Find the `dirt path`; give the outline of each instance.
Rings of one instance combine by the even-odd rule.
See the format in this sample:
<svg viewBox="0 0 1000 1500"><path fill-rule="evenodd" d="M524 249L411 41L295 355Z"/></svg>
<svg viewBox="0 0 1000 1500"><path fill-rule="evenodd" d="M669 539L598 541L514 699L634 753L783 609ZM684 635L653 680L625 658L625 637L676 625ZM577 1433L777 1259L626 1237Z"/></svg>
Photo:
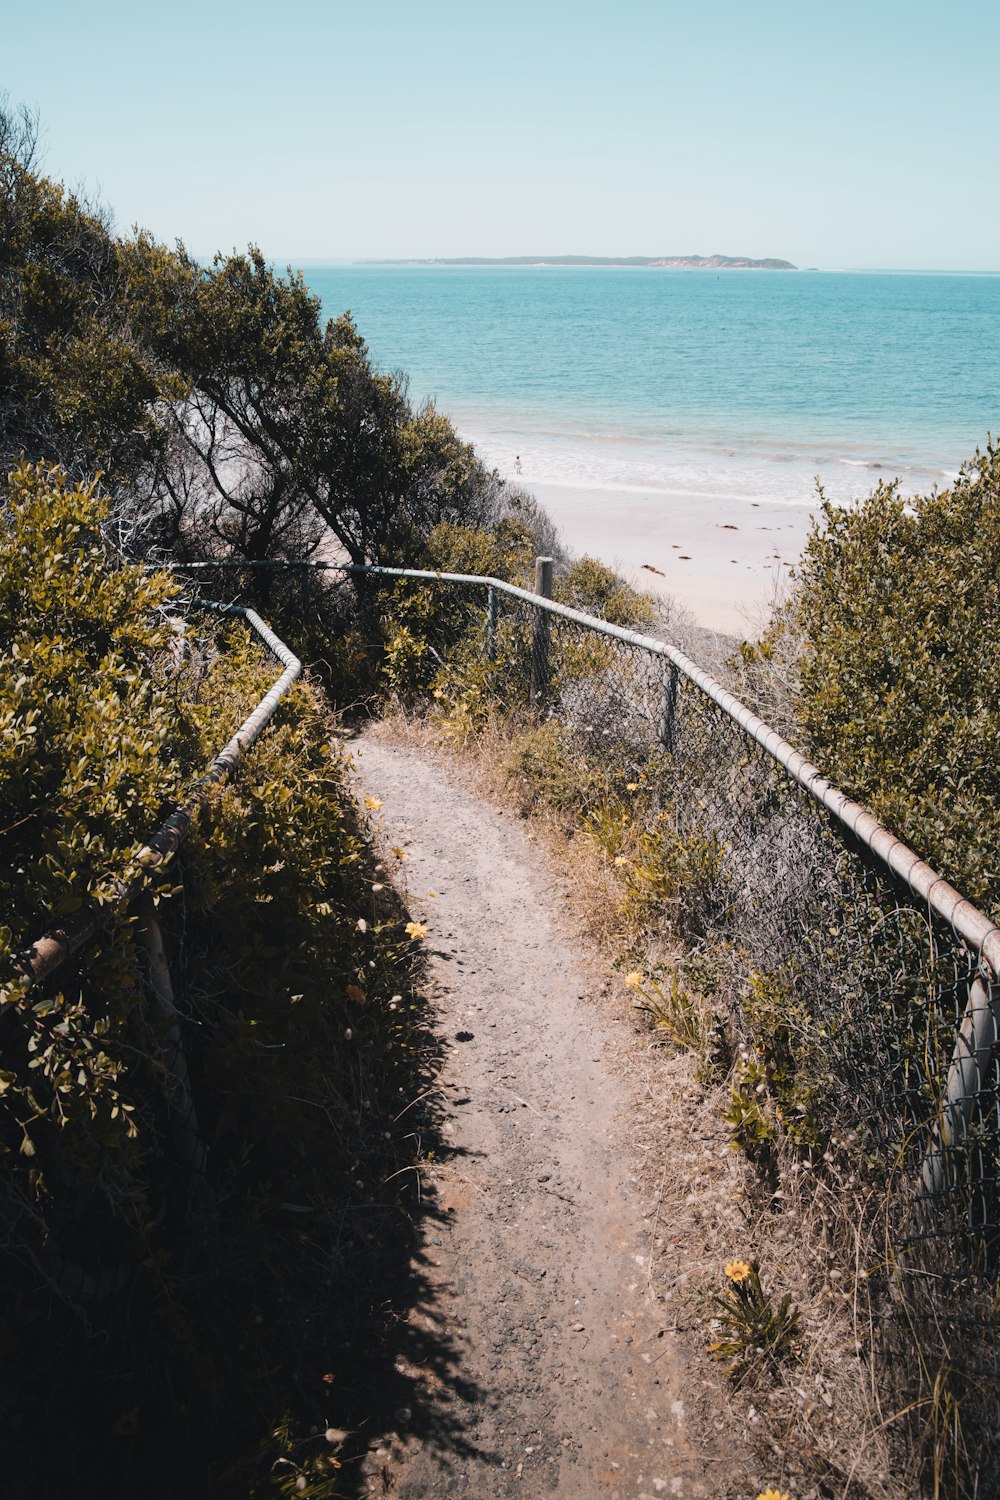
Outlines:
<svg viewBox="0 0 1000 1500"><path fill-rule="evenodd" d="M387 844L406 848L403 876L410 912L426 924L441 1030L448 1049L441 1085L447 1108L442 1130L448 1148L423 1176L436 1208L426 1220L412 1276L422 1295L401 1317L395 1365L448 1419L421 1423L409 1407L396 1412L395 1428L370 1446L369 1493L393 1493L400 1500L439 1496L654 1500L661 1496L706 1496L710 1491L688 1430L685 1408L693 1400L680 1347L648 1275L651 1230L631 1168L627 1122L636 1101L613 1056L622 1043L587 998L591 979L560 930L551 878L523 823L476 800L436 759L370 736L355 748L359 790L382 800L377 817ZM448 1339L448 1362L421 1358L421 1330L431 1340Z"/></svg>

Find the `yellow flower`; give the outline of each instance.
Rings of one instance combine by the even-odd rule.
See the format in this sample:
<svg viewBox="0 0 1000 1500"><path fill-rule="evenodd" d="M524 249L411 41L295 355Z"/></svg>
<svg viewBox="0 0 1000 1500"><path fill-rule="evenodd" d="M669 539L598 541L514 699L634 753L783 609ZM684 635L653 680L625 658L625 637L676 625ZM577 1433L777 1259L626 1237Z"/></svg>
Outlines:
<svg viewBox="0 0 1000 1500"><path fill-rule="evenodd" d="M632 971L624 976L624 982L628 987L633 989L641 987L643 983L643 974L639 971Z"/></svg>
<svg viewBox="0 0 1000 1500"><path fill-rule="evenodd" d="M623 855L615 856L614 863L615 867L622 867L628 863L627 857Z"/></svg>
<svg viewBox="0 0 1000 1500"><path fill-rule="evenodd" d="M428 929L426 925L422 923L412 921L406 924L405 930L408 936L414 940L424 940L428 935Z"/></svg>
<svg viewBox="0 0 1000 1500"><path fill-rule="evenodd" d="M390 852L397 860L402 861L409 857L408 853L403 849L399 847L393 847Z"/></svg>
<svg viewBox="0 0 1000 1500"><path fill-rule="evenodd" d="M637 791L640 787L640 783L634 782L626 784L626 790L630 792Z"/></svg>
<svg viewBox="0 0 1000 1500"><path fill-rule="evenodd" d="M756 1500L790 1500L790 1496L786 1493L769 1486L766 1490L757 1495Z"/></svg>
<svg viewBox="0 0 1000 1500"><path fill-rule="evenodd" d="M381 809L383 804L380 798L373 796L366 796L364 799L364 804L366 808L373 811L377 811Z"/></svg>
<svg viewBox="0 0 1000 1500"><path fill-rule="evenodd" d="M139 1424L138 1409L133 1407L130 1411L122 1415L115 1423L112 1430L116 1437L127 1437L135 1433Z"/></svg>
<svg viewBox="0 0 1000 1500"><path fill-rule="evenodd" d="M743 1260L735 1260L728 1263L724 1268L724 1273L731 1281L739 1283L746 1279L751 1273L751 1266Z"/></svg>

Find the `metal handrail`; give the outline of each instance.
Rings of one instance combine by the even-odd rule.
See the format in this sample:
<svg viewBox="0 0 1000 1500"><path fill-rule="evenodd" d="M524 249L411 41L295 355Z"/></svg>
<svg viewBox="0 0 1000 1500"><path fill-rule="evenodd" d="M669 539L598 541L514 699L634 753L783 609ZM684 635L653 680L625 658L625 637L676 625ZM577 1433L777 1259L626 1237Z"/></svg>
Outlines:
<svg viewBox="0 0 1000 1500"><path fill-rule="evenodd" d="M801 786L943 921L974 951L993 979L1000 979L1000 928L864 807L834 785L816 765L676 646L613 624L492 576L332 562L224 561L178 565L180 571L225 569L304 568L478 586L496 590L597 633L670 660L674 667L736 723Z"/></svg>
<svg viewBox="0 0 1000 1500"><path fill-rule="evenodd" d="M979 974L970 985L967 1004L956 1037L947 1076L939 1097L929 1142L923 1154L920 1176L923 1191L934 1196L947 1188L947 1154L966 1129L994 1047L1000 1037L1000 928L872 814L835 785L807 757L679 649L669 643L615 625L492 576L343 563L222 560L184 565L187 570L215 569L304 568L475 586L488 590L487 616L491 650L497 592L526 602L534 608L670 661L673 679L667 692L676 693L676 673L684 676L765 751L784 771L922 902L954 931L976 957Z"/></svg>
<svg viewBox="0 0 1000 1500"><path fill-rule="evenodd" d="M285 668L283 672L189 792L140 849L136 857L142 870L133 879L122 883L111 903L87 902L16 957L15 966L21 976L27 979L29 988L39 983L93 938L114 912L129 908L144 889L149 873L164 864L175 852L189 832L197 812L213 787L227 781L248 749L252 747L274 715L283 697L301 673L302 663L253 610L199 599L196 605L222 614L242 617ZM13 998L0 1003L0 1013L18 1002Z"/></svg>

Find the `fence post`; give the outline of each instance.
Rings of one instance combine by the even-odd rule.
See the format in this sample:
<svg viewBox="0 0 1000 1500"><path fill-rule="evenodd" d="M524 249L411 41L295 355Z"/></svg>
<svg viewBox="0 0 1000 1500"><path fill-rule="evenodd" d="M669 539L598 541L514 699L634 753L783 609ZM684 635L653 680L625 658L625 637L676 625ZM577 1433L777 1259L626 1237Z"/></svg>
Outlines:
<svg viewBox="0 0 1000 1500"><path fill-rule="evenodd" d="M489 586L487 596L487 657L490 662L494 661L496 657L496 635L498 608L496 588Z"/></svg>
<svg viewBox="0 0 1000 1500"><path fill-rule="evenodd" d="M161 1028L161 1050L173 1147L179 1164L186 1172L192 1192L202 1196L206 1189L206 1152L200 1133L182 1040L179 1014L176 1008L163 936L152 899L146 895L137 906L140 917L136 935L146 954L148 965L148 992L151 1008Z"/></svg>
<svg viewBox="0 0 1000 1500"><path fill-rule="evenodd" d="M956 1039L943 1095L939 1103L930 1143L925 1151L921 1171L924 1194L934 1197L953 1191L961 1177L960 1157L979 1093L984 1087L994 1049L1000 1036L1000 988L991 977L980 974L971 982L967 1006Z"/></svg>
<svg viewBox="0 0 1000 1500"><path fill-rule="evenodd" d="M532 707L541 707L548 695L550 683L550 648L551 618L547 611L535 605L535 617L532 648L531 699ZM547 599L552 598L553 566L553 557L538 556L535 563L535 593Z"/></svg>
<svg viewBox="0 0 1000 1500"><path fill-rule="evenodd" d="M672 752L675 747L675 722L679 675L679 670L675 663L670 662L664 687L663 710L660 729L660 744L665 751Z"/></svg>

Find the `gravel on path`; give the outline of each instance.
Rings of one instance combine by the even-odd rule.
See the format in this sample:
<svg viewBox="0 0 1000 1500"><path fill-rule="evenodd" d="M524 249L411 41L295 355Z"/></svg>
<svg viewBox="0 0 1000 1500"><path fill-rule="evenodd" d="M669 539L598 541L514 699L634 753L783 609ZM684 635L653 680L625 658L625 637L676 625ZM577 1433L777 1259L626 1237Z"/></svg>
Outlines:
<svg viewBox="0 0 1000 1500"><path fill-rule="evenodd" d="M445 1150L422 1170L423 1189L435 1206L422 1223L412 1280L421 1295L397 1313L398 1339L391 1356L421 1396L370 1443L365 1472L370 1492L410 1500L444 1496L649 1500L710 1494L689 1421L693 1396L681 1344L653 1289L648 1267L649 1233L630 1166L629 1120L635 1106L627 1073L610 1063L621 1042L589 997L595 981L561 927L545 861L520 819L481 802L439 759L379 737L376 731L354 747L359 793L382 799L375 820L385 844L406 850L399 877L412 915L426 923L433 1001L446 1052L441 1088ZM447 1360L422 1353L444 1340Z"/></svg>

